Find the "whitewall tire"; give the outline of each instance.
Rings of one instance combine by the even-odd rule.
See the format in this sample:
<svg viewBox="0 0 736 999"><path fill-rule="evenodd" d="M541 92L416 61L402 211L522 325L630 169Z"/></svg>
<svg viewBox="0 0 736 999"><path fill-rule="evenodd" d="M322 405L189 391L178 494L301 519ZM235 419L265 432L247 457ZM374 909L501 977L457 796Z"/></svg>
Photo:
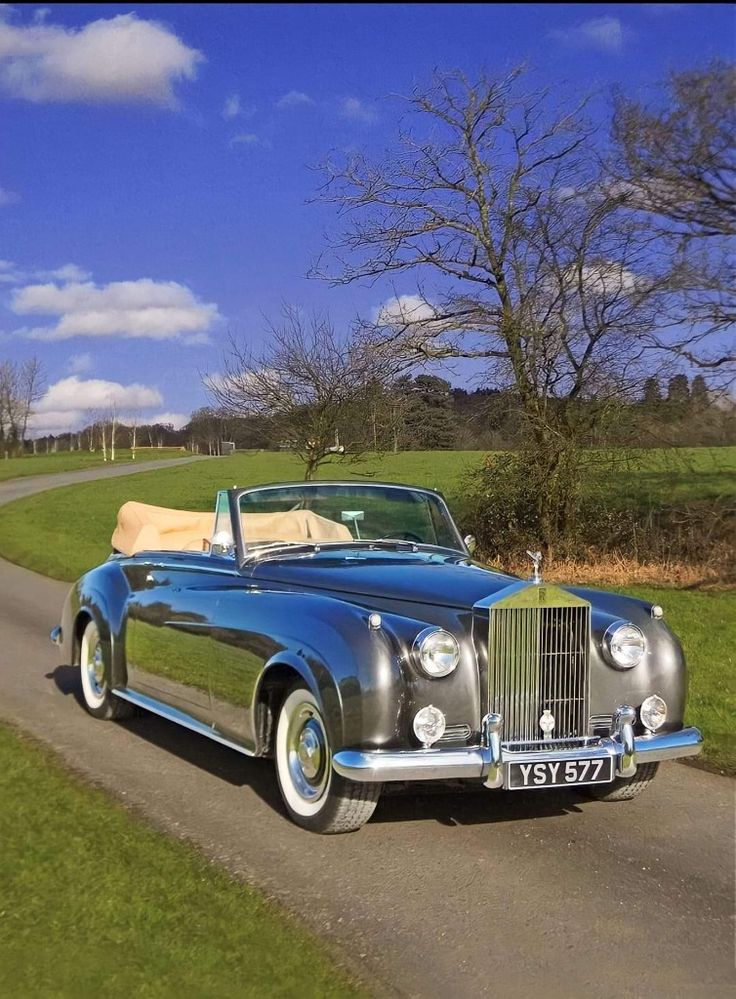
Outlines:
<svg viewBox="0 0 736 999"><path fill-rule="evenodd" d="M97 623L90 619L85 627L80 644L80 673L83 701L88 712L95 717L106 720L128 717L133 713L133 707L113 694L109 687L109 645L101 639Z"/></svg>
<svg viewBox="0 0 736 999"><path fill-rule="evenodd" d="M361 827L373 814L381 789L380 784L352 782L340 776L332 770L332 756L329 739L319 703L310 690L295 684L286 694L278 716L275 740L275 760L278 783L283 800L290 817L303 828L322 833L337 833L353 831Z"/></svg>

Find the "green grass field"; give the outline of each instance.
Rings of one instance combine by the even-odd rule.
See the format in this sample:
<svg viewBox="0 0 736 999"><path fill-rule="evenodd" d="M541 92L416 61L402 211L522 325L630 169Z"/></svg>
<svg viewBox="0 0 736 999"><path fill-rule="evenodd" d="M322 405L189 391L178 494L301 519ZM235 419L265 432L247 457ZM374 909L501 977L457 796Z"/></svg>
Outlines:
<svg viewBox="0 0 736 999"><path fill-rule="evenodd" d="M98 450L94 452L80 451L32 455L19 458L0 459L0 482L20 477L51 474L104 466L102 452ZM137 448L135 463L157 460L172 459L184 456L185 452L178 448ZM115 464L127 464L133 461L132 452L128 449L117 449Z"/></svg>
<svg viewBox="0 0 736 999"><path fill-rule="evenodd" d="M364 994L331 960L319 941L255 890L237 882L189 846L152 829L101 792L68 775L53 754L0 725L0 936L0 995L24 997L172 997L343 997Z"/></svg>
<svg viewBox="0 0 736 999"><path fill-rule="evenodd" d="M109 555L109 542L119 506L128 499L185 509L212 510L217 489L301 478L301 467L293 455L277 452L244 452L231 457L144 472L131 478L82 483L42 494L0 508L0 555L56 579L71 580ZM719 449L684 449L667 463L660 452L641 453L639 470L620 470L613 485L625 503L631 495L662 502L672 497L695 498L736 492L736 447ZM483 459L483 453L437 451L391 454L356 464L333 463L322 467L320 478L361 478L412 483L442 490L460 525L463 529L464 480Z"/></svg>

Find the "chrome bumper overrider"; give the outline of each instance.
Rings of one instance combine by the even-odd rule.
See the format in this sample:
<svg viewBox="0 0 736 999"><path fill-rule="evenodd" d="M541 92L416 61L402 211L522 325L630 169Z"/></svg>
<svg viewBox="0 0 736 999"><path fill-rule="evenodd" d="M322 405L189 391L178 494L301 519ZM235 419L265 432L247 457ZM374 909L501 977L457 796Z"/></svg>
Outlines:
<svg viewBox="0 0 736 999"><path fill-rule="evenodd" d="M617 710L610 736L585 740L584 744L564 748L540 743L538 749L520 750L502 744L500 740L501 720L496 714L485 718L483 743L480 747L411 750L407 751L374 751L344 750L335 754L332 763L334 770L343 777L360 782L377 782L473 778L482 779L487 787L500 788L504 786L505 765L512 762L526 763L546 760L582 760L610 757L616 758L616 776L634 776L638 764L697 755L702 749L702 735L697 728L685 728L675 732L637 736L633 734L634 709L623 706Z"/></svg>

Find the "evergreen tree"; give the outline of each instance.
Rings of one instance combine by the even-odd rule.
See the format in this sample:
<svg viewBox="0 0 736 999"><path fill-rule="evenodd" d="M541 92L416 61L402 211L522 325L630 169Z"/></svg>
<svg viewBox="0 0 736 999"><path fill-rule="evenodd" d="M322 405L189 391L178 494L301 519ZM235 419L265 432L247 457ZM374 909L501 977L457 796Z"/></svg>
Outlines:
<svg viewBox="0 0 736 999"><path fill-rule="evenodd" d="M668 386L668 402L674 406L684 409L690 401L690 389L688 377L684 374L677 374L669 379Z"/></svg>
<svg viewBox="0 0 736 999"><path fill-rule="evenodd" d="M699 374L693 378L690 390L690 398L693 408L700 410L704 410L709 408L711 404L710 394L708 388L705 378Z"/></svg>

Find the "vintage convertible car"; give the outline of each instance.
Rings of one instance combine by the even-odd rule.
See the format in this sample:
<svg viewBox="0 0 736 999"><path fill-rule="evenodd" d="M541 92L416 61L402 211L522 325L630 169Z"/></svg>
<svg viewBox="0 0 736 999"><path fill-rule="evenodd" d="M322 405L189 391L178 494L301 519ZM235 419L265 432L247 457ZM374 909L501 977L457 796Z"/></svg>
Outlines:
<svg viewBox="0 0 736 999"><path fill-rule="evenodd" d="M250 756L271 756L287 813L300 825L322 833L355 830L370 818L384 782L452 781L458 786L516 789L576 788L611 801L635 797L655 775L660 761L699 753L702 739L697 729L683 727L686 681L682 648L663 620L662 608L622 595L544 583L535 564L531 580L521 580L475 563L439 492L383 483L323 482L263 486L219 492L214 515L127 503L120 509L111 557L73 585L53 640L64 647L68 662L79 665L85 706L94 717L116 720L142 707Z"/></svg>

